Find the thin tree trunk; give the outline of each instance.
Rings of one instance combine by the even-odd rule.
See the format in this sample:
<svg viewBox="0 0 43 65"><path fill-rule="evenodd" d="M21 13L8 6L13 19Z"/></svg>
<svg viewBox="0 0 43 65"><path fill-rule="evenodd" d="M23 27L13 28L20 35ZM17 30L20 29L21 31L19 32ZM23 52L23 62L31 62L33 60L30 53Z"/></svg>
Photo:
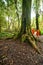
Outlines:
<svg viewBox="0 0 43 65"><path fill-rule="evenodd" d="M0 22L0 34L1 32L1 20Z"/></svg>
<svg viewBox="0 0 43 65"><path fill-rule="evenodd" d="M39 5L40 1L41 0L37 1L39 0L36 0L36 30L39 30L39 21L38 23L39 13L38 12L40 4Z"/></svg>
<svg viewBox="0 0 43 65"><path fill-rule="evenodd" d="M39 22L38 21L39 15L36 11L36 30L39 30Z"/></svg>

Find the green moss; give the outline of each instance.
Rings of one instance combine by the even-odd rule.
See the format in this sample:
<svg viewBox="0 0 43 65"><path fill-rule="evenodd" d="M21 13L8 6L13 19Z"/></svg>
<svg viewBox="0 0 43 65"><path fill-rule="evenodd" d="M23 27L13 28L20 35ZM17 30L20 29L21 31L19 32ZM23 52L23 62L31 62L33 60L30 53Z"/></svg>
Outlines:
<svg viewBox="0 0 43 65"><path fill-rule="evenodd" d="M14 35L11 33L7 32L4 32L0 33L0 39L6 38L10 38Z"/></svg>

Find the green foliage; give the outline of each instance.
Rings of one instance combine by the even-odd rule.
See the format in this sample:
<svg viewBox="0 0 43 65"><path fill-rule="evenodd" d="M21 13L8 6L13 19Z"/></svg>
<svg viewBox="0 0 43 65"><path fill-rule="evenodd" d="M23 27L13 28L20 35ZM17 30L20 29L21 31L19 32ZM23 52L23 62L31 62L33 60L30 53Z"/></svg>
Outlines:
<svg viewBox="0 0 43 65"><path fill-rule="evenodd" d="M43 30L42 29L40 33L41 33L42 36L43 34Z"/></svg>
<svg viewBox="0 0 43 65"><path fill-rule="evenodd" d="M20 30L21 26L21 22L22 16L21 18L22 14L22 0L0 0L0 27L1 33L0 34L0 38L4 37L8 37L12 36L12 33L7 32L7 33L3 31L12 31L16 33L18 33ZM34 1L33 5L34 3L33 7L36 7L36 4L38 6L37 8L37 10L40 4L40 0L37 1L37 3L35 1L37 0L34 0ZM34 20L32 27L35 27L35 23L34 25L35 21L35 17ZM23 42L25 40L25 36L23 36ZM16 10L15 3L16 1L17 8ZM29 11L28 11L26 15L27 15ZM19 19L18 21L18 17L19 15ZM43 30L42 28L39 29ZM41 27L41 25L38 26ZM29 4L28 1L27 3ZM10 19L5 19L8 18ZM27 4L26 3L26 5L27 5ZM28 6L29 6L29 5L28 4ZM27 7L27 9L28 9L28 8ZM17 15L18 15L18 16L17 17ZM39 24L40 24L40 23L39 22ZM5 33L2 33L3 32Z"/></svg>
<svg viewBox="0 0 43 65"><path fill-rule="evenodd" d="M10 38L15 34L7 32L3 32L1 33L0 34L0 39Z"/></svg>
<svg viewBox="0 0 43 65"><path fill-rule="evenodd" d="M21 1L23 0L17 0L17 4L17 9L16 9L14 1L16 1L16 0L0 0L0 24L1 28L0 28L2 32L5 30L12 30L10 29L14 30L15 28L16 23L18 23L16 27L18 26L20 28L21 16L21 11L22 7L21 9L22 5L21 7L22 3ZM20 22L19 20L18 22L18 18L17 14L18 12L19 17ZM18 11L17 10L18 8ZM18 28L17 27L17 29L18 29ZM17 11L17 12L16 12L16 11Z"/></svg>
<svg viewBox="0 0 43 65"><path fill-rule="evenodd" d="M36 11L34 12L39 11L40 4L40 0L33 0L33 9Z"/></svg>

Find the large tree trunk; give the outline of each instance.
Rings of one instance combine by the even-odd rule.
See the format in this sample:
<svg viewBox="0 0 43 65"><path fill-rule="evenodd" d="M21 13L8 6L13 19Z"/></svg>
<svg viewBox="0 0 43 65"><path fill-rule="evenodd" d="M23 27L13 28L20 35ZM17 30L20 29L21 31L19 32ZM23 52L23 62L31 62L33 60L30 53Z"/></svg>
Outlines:
<svg viewBox="0 0 43 65"><path fill-rule="evenodd" d="M24 36L26 41L27 40L34 48L38 53L40 53L39 49L36 44L35 40L31 32L31 4L32 0L22 0L22 17L21 28L20 32L17 37L16 40L17 38L21 39L20 38L22 39ZM12 36L12 38L13 38L13 37Z"/></svg>
<svg viewBox="0 0 43 65"><path fill-rule="evenodd" d="M23 0L22 3L22 19L21 26L21 30L18 36L18 38L22 37L23 39L23 35L27 41L28 39L28 41L35 49L39 54L40 52L36 44L35 40L32 35L31 32L31 1L33 0Z"/></svg>
<svg viewBox="0 0 43 65"><path fill-rule="evenodd" d="M31 25L30 27L31 23L31 0L30 1L28 0L23 0L22 3L22 17L21 28L20 35L23 34L28 33L26 32L30 33Z"/></svg>

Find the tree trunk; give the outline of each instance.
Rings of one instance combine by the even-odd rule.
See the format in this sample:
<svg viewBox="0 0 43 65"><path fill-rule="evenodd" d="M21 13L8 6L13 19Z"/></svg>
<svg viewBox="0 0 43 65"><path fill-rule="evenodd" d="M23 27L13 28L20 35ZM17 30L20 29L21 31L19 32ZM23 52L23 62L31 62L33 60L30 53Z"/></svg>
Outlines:
<svg viewBox="0 0 43 65"><path fill-rule="evenodd" d="M23 0L22 3L22 17L21 28L20 35L21 33L24 34L27 32L29 33L28 30L29 32L31 28L30 23L31 25L31 0L30 1L28 0Z"/></svg>
<svg viewBox="0 0 43 65"><path fill-rule="evenodd" d="M1 32L1 25L0 27L0 34Z"/></svg>
<svg viewBox="0 0 43 65"><path fill-rule="evenodd" d="M39 22L38 21L39 15L36 11L36 30L39 30Z"/></svg>
<svg viewBox="0 0 43 65"><path fill-rule="evenodd" d="M24 35L27 41L28 39L28 41L35 49L39 54L40 52L37 46L34 38L33 37L31 33L31 1L33 0L23 0L22 3L22 19L21 26L21 30L18 36L18 38L22 37L22 39Z"/></svg>
<svg viewBox="0 0 43 65"><path fill-rule="evenodd" d="M0 21L0 34L1 32L1 19Z"/></svg>
<svg viewBox="0 0 43 65"><path fill-rule="evenodd" d="M39 30L39 21L38 23L39 13L38 12L40 5L40 0L39 1L37 0L36 1L36 30Z"/></svg>
<svg viewBox="0 0 43 65"><path fill-rule="evenodd" d="M31 32L31 4L32 0L22 0L22 16L21 29L19 34L18 32L18 35L16 39L20 38L19 39L25 38L25 40L27 40L34 48L39 54L40 52L40 51L36 44L36 42ZM12 39L14 36L13 34L13 36Z"/></svg>
<svg viewBox="0 0 43 65"><path fill-rule="evenodd" d="M8 19L7 30L8 32L10 30L9 25L9 16L8 14Z"/></svg>

